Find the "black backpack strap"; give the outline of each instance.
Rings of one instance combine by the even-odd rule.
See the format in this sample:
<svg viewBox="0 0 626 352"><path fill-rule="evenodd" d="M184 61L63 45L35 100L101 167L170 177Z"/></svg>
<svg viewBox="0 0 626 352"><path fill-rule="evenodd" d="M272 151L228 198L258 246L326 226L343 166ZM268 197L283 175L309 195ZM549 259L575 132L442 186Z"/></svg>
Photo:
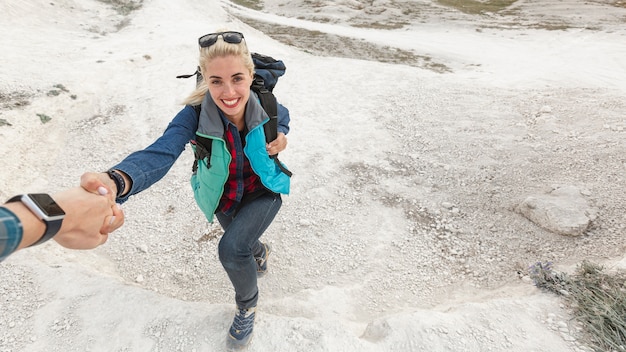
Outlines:
<svg viewBox="0 0 626 352"><path fill-rule="evenodd" d="M275 161L275 163L281 171L289 177L292 177L293 173L289 170L279 161L277 153L276 155L270 157Z"/></svg>
<svg viewBox="0 0 626 352"><path fill-rule="evenodd" d="M277 119L277 101L273 93L266 88L265 88L263 79L259 76L256 75L250 88L255 92L259 98L261 105L267 114L270 120L264 126L266 138L266 142L268 143L276 139L278 126Z"/></svg>
<svg viewBox="0 0 626 352"><path fill-rule="evenodd" d="M212 147L212 140L207 138L196 135L196 139L189 141L195 146L195 150L194 157L195 155L195 160L192 167L192 172L196 173L198 165L198 160L201 160L207 157L207 167L210 168L210 158ZM201 110L201 104L192 106L196 113L197 120L199 121L199 118Z"/></svg>
<svg viewBox="0 0 626 352"><path fill-rule="evenodd" d="M189 142L195 145L195 159L194 163L192 167L192 171L195 172L197 171L198 161L207 158L207 168L210 168L210 159L213 141L208 138L196 135L196 139Z"/></svg>
<svg viewBox="0 0 626 352"><path fill-rule="evenodd" d="M185 79L187 78L191 78L189 77L195 76L200 74L199 71L200 70L195 70L197 71L192 74L189 74L179 75L175 77L179 79L181 78Z"/></svg>
<svg viewBox="0 0 626 352"><path fill-rule="evenodd" d="M196 85L198 86L202 80L203 79L202 75L200 71L200 66L198 66L196 70L193 74L189 74L181 75L176 76L177 79L183 78L184 79L196 76Z"/></svg>
<svg viewBox="0 0 626 352"><path fill-rule="evenodd" d="M265 87L264 81L262 77L255 75L251 89L258 95L261 105L269 117L269 121L264 126L264 131L266 139L266 143L269 143L277 138L278 130L278 112L277 101L273 93ZM270 156L275 162L279 169L288 176L291 178L292 174L279 160L277 154Z"/></svg>

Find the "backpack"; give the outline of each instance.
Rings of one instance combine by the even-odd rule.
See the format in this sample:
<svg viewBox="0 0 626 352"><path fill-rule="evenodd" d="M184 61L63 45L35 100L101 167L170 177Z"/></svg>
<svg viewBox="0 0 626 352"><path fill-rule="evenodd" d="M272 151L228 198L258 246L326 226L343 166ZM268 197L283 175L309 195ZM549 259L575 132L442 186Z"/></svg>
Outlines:
<svg viewBox="0 0 626 352"><path fill-rule="evenodd" d="M278 128L277 101L273 91L279 77L285 74L286 67L282 60L277 60L271 57L257 53L251 53L255 69L253 81L250 89L255 92L259 98L261 105L269 117L269 121L264 126L265 137L267 144L277 138ZM275 162L282 172L291 178L292 174L278 159L278 154L270 156ZM194 163L193 170L195 172L197 168L197 160L209 156L211 152L209 144L209 148L201 148L199 152L203 155L196 155L196 162ZM189 78L195 75L197 86L203 79L199 66L194 74L182 75L176 76L176 78ZM193 106L199 119L201 108L201 104Z"/></svg>

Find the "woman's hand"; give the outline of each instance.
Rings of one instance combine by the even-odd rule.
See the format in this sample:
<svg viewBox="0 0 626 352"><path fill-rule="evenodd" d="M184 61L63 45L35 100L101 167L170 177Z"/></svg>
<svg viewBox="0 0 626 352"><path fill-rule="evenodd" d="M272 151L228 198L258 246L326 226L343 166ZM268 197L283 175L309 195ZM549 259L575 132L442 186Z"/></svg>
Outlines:
<svg viewBox="0 0 626 352"><path fill-rule="evenodd" d="M266 144L266 148L269 155L275 155L281 152L286 149L287 143L287 139L284 133L280 132L279 132L276 139L270 143Z"/></svg>
<svg viewBox="0 0 626 352"><path fill-rule="evenodd" d="M103 187L109 191L106 196L110 200L113 216L104 223L100 232L104 234L107 234L114 231L119 228L124 224L125 216L120 206L115 203L117 191L115 182L105 173L100 173L86 172L81 177L81 187L92 193L99 193L98 188Z"/></svg>
<svg viewBox="0 0 626 352"><path fill-rule="evenodd" d="M109 232L119 227L123 221L123 214L115 202L111 201L108 195L109 191L103 187L89 190L94 192L90 192L80 187L76 187L53 195L53 199L59 204L66 214L61 227L54 240L64 247L74 249L89 249L94 248L106 242ZM122 218L121 223L117 220L118 216Z"/></svg>

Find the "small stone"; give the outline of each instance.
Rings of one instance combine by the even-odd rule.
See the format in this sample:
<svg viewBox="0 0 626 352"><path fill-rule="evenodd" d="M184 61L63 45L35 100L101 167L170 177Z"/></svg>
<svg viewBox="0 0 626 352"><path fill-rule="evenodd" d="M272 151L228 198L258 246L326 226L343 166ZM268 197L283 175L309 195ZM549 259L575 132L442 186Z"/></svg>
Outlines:
<svg viewBox="0 0 626 352"><path fill-rule="evenodd" d="M440 205L443 205L441 206L447 209L452 209L454 206L455 205L449 202L444 202Z"/></svg>

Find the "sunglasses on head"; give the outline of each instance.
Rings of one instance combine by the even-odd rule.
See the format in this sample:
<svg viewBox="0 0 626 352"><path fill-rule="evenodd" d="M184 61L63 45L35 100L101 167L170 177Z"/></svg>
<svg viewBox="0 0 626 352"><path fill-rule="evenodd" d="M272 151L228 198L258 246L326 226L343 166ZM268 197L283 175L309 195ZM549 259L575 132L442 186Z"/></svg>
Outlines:
<svg viewBox="0 0 626 352"><path fill-rule="evenodd" d="M238 32L230 31L225 32L211 33L203 36L198 39L199 46L203 48L209 47L213 45L217 42L218 37L221 35L224 42L232 44L237 44L241 43L244 37L242 33Z"/></svg>

